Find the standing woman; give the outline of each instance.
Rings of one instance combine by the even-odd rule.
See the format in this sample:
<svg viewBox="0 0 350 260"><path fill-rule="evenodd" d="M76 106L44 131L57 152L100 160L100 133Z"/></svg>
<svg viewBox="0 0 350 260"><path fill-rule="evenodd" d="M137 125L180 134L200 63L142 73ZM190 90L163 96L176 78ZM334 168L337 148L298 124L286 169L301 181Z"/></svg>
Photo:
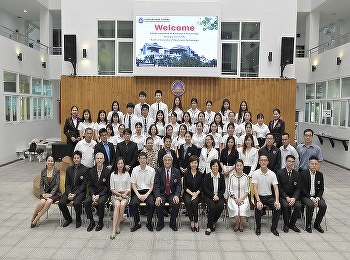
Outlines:
<svg viewBox="0 0 350 260"><path fill-rule="evenodd" d="M213 104L211 100L207 100L206 103L206 111L204 112L205 116L205 123L207 126L211 126L209 125L214 121L215 113L216 112L212 111L212 104Z"/></svg>
<svg viewBox="0 0 350 260"><path fill-rule="evenodd" d="M117 144L123 142L124 140L124 135L125 125L123 124L119 124L118 131L119 135L116 135L116 140Z"/></svg>
<svg viewBox="0 0 350 260"><path fill-rule="evenodd" d="M244 120L244 116L245 112L246 112L250 111L248 109L248 105L246 101L241 101L239 109L239 111L236 115L236 122L237 124L241 124Z"/></svg>
<svg viewBox="0 0 350 260"><path fill-rule="evenodd" d="M243 173L243 169L244 165L242 160L238 159L235 164L236 166L236 171L230 176L228 189L229 197L227 203L229 217L235 217L235 222L234 231L237 232L238 230L242 233L244 229L244 225L246 218L250 216L250 205L248 196L250 192L249 179L247 175Z"/></svg>
<svg viewBox="0 0 350 260"><path fill-rule="evenodd" d="M172 140L172 145L175 149L176 154L178 154L178 150L182 144L184 144L186 142L185 139L185 134L187 131L187 129L185 125L183 123L179 128L178 136Z"/></svg>
<svg viewBox="0 0 350 260"><path fill-rule="evenodd" d="M119 116L117 112L114 112L112 115L112 116L110 124L112 125L114 133L116 136L119 135L119 131L118 130L120 123Z"/></svg>
<svg viewBox="0 0 350 260"><path fill-rule="evenodd" d="M217 124L218 128L217 132L221 135L222 135L224 123L223 125L222 116L220 113L216 113L214 118L214 122Z"/></svg>
<svg viewBox="0 0 350 260"><path fill-rule="evenodd" d="M205 232L206 236L212 234L210 233L215 231L216 223L220 217L223 210L224 204L225 198L224 200L225 184L223 175L219 173L219 160L215 159L210 162L211 174L205 174L203 186L204 199L208 209L208 215L207 228Z"/></svg>
<svg viewBox="0 0 350 260"><path fill-rule="evenodd" d="M272 133L274 137L276 147L278 148L282 146L282 133L286 132L285 131L285 123L281 118L281 114L280 109L276 108L273 111L273 121L272 119L269 123L269 127L270 133Z"/></svg>
<svg viewBox="0 0 350 260"><path fill-rule="evenodd" d="M217 150L215 148L215 143L214 139L212 135L207 135L205 138L205 142L204 146L201 150L199 161L199 169L201 172L205 174L210 173L210 162L215 159L219 159L219 154Z"/></svg>
<svg viewBox="0 0 350 260"><path fill-rule="evenodd" d="M123 218L124 210L129 201L130 197L130 174L126 171L125 166L125 162L123 158L120 157L116 160L115 171L111 173L110 178L110 189L112 194L111 197L111 201L114 207L113 218L113 222L112 233L110 237L111 241L115 238L116 234L120 234L120 223Z"/></svg>
<svg viewBox="0 0 350 260"><path fill-rule="evenodd" d="M123 114L120 110L119 102L117 101L113 101L111 107L112 110L108 113L107 117L107 121L110 122L112 122L112 117L113 113L118 113L120 123L121 122L123 122Z"/></svg>
<svg viewBox="0 0 350 260"><path fill-rule="evenodd" d="M231 113L230 104L230 100L228 99L223 99L221 109L219 112L222 118L222 124L226 124L228 121L228 116L230 111Z"/></svg>
<svg viewBox="0 0 350 260"><path fill-rule="evenodd" d="M171 112L170 115L169 122L166 126L166 130L169 125L171 125L173 129L172 135L171 133L170 137L171 135L173 139L173 137L178 135L179 127L180 126L178 122L177 124L177 116L176 112ZM168 135L168 133L165 134Z"/></svg>
<svg viewBox="0 0 350 260"><path fill-rule="evenodd" d="M65 122L64 129L64 134L66 135L67 139L67 151L69 156L72 157L73 152L76 145L80 138L79 130L78 129L80 121L81 121L78 114L78 107L76 106L72 106L71 109L71 117L67 118Z"/></svg>
<svg viewBox="0 0 350 260"><path fill-rule="evenodd" d="M197 98L191 98L191 108L186 111L189 112L191 120L192 123L195 124L198 122L198 115L200 111L197 107L198 103L198 102Z"/></svg>
<svg viewBox="0 0 350 260"><path fill-rule="evenodd" d="M244 113L244 115L243 122L239 125L240 129L241 136L242 135L244 135L246 133L245 128L246 124L248 123L252 124L252 116L250 112L248 111Z"/></svg>
<svg viewBox="0 0 350 260"><path fill-rule="evenodd" d="M164 112L162 110L158 110L156 114L156 117L155 124L158 130L158 136L162 138L165 136L165 125Z"/></svg>
<svg viewBox="0 0 350 260"><path fill-rule="evenodd" d="M115 150L116 150L117 142L116 135L115 137L113 126L111 124L107 124L106 128L107 132L107 141L113 144Z"/></svg>
<svg viewBox="0 0 350 260"><path fill-rule="evenodd" d="M99 142L100 142L99 134L99 130L103 128L106 128L107 123L106 112L105 110L99 110L96 122L94 126L95 138L96 141Z"/></svg>
<svg viewBox="0 0 350 260"><path fill-rule="evenodd" d="M179 146L181 147L177 150L178 161L179 163L179 168L182 175L184 175L190 168L190 164L189 159L190 157L195 155L197 158L198 160L197 151L197 147L191 143L193 133L188 131L185 134L185 143Z"/></svg>
<svg viewBox="0 0 350 260"><path fill-rule="evenodd" d="M256 169L258 161L259 155L258 156L258 151L259 150L254 147L254 140L252 135L248 133L245 137L244 141L243 146L237 149L239 154L239 158L243 161L244 165L244 167L243 172L249 176L250 178L252 173Z"/></svg>
<svg viewBox="0 0 350 260"><path fill-rule="evenodd" d="M148 133L151 138L152 136L153 142L153 148L158 151L163 148L163 139L158 136L158 130L155 124L151 124L153 125L150 125Z"/></svg>
<svg viewBox="0 0 350 260"><path fill-rule="evenodd" d="M257 122L254 126L253 124L253 132L256 136L259 144L259 147L263 147L265 143L266 137L267 134L271 132L270 131L268 127L264 122L264 115L261 113L260 112L257 116Z"/></svg>
<svg viewBox="0 0 350 260"><path fill-rule="evenodd" d="M80 139L81 140L83 139L85 134L85 129L87 128L91 128L92 130L94 126L94 122L92 122L91 114L89 109L84 109L83 112L83 118L81 122L79 123L78 127Z"/></svg>
<svg viewBox="0 0 350 260"><path fill-rule="evenodd" d="M140 153L143 149L145 145L146 141L146 137L147 136L143 135L142 127L142 123L141 122L137 122L135 125L135 135L134 133L131 137L131 141L137 144L138 149L138 153Z"/></svg>
<svg viewBox="0 0 350 260"><path fill-rule="evenodd" d="M191 230L193 232L199 232L198 215L198 205L200 201L199 195L202 190L203 179L203 175L198 169L198 156L193 155L188 158L190 169L185 173L183 181L183 187L184 193L183 198L187 211L190 220Z"/></svg>
<svg viewBox="0 0 350 260"><path fill-rule="evenodd" d="M195 130L191 120L191 117L189 112L185 112L183 118L182 125L183 123L186 127L188 131L194 132L194 130Z"/></svg>
<svg viewBox="0 0 350 260"><path fill-rule="evenodd" d="M229 197L228 196L228 187L230 175L234 174L235 166L235 162L239 159L239 155L237 149L236 150L235 138L232 136L227 137L226 146L221 152L220 157L220 164L222 171L223 174L225 178L225 188L226 186L225 194L225 198Z"/></svg>
<svg viewBox="0 0 350 260"><path fill-rule="evenodd" d="M171 110L169 111L170 113L169 112L170 115L173 111L174 112L176 113L177 121L178 123L182 122L184 111L182 105L182 103L180 97L176 96L174 98L173 106Z"/></svg>
<svg viewBox="0 0 350 260"><path fill-rule="evenodd" d="M60 183L60 170L54 167L54 159L50 154L46 158L46 167L41 171L40 180L40 200L36 206L32 217L31 224L31 228L35 227L40 219L50 207L52 203L53 203L59 200L61 196L61 193L59 185Z"/></svg>
<svg viewBox="0 0 350 260"><path fill-rule="evenodd" d="M202 130L204 134L208 134L209 132L209 125L206 124L206 121L204 112L200 112L198 115L198 122L196 123L201 122L203 126L203 130Z"/></svg>
<svg viewBox="0 0 350 260"><path fill-rule="evenodd" d="M215 150L216 148L219 153L220 151L220 147L222 135L217 132L218 131L218 127L216 123L214 122L213 121L210 125L210 127L209 134L213 136L215 143Z"/></svg>
<svg viewBox="0 0 350 260"><path fill-rule="evenodd" d="M192 139L192 143L197 146L198 151L197 156L199 156L204 145L206 136L203 132L203 123L201 122L197 122L196 127L196 132L193 134Z"/></svg>

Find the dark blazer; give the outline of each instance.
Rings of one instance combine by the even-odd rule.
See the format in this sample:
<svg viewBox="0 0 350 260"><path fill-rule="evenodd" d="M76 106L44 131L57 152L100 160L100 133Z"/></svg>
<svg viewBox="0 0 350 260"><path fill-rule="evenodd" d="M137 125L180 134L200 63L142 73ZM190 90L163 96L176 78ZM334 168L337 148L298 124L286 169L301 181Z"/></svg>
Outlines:
<svg viewBox="0 0 350 260"><path fill-rule="evenodd" d="M64 134L65 134L67 138L67 142L72 142L71 140L71 136L72 137L76 138L79 137L79 133L78 126L80 122L80 120L81 119L77 118L77 126L75 127L73 122L72 117L70 117L66 119L64 126Z"/></svg>
<svg viewBox="0 0 350 260"><path fill-rule="evenodd" d="M205 174L203 185L203 190L204 196L210 198L211 200L214 196L214 191L213 180L211 176L211 173L207 173L209 174ZM225 187L225 182L223 174L219 173L220 175L218 186L218 195L219 199L224 199Z"/></svg>
<svg viewBox="0 0 350 260"><path fill-rule="evenodd" d="M153 188L154 196L155 198L160 197L165 197L166 195L166 171L164 167L160 168L157 168L156 171L154 181L154 190ZM171 167L170 188L170 194L180 197L182 189L181 178L181 174L179 170L177 168Z"/></svg>
<svg viewBox="0 0 350 260"><path fill-rule="evenodd" d="M197 155L198 153L197 146L196 146L193 144L189 147L188 148L184 156L184 144L182 144L179 149L178 152L178 161L179 167L186 168L190 169L189 158L189 157L193 155Z"/></svg>
<svg viewBox="0 0 350 260"><path fill-rule="evenodd" d="M298 200L300 195L301 190L300 183L300 176L299 172L298 172L293 169L291 173L291 177L289 181L288 173L286 168L283 168L277 172L277 177L279 185L279 187L280 197L286 199L286 197L296 198L294 199Z"/></svg>
<svg viewBox="0 0 350 260"><path fill-rule="evenodd" d="M204 178L203 174L198 171L197 172L194 177L193 179L192 174L189 169L184 175L183 182L183 189L185 193L188 188L191 192L195 192L199 190L202 191L203 185L203 178Z"/></svg>
<svg viewBox="0 0 350 260"><path fill-rule="evenodd" d="M262 146L264 147L260 148L258 152L260 158L261 155L265 155L267 156L269 161L268 166L268 168L276 174L281 168L281 153L280 149L279 149L273 145L270 150L266 147L268 146Z"/></svg>
<svg viewBox="0 0 350 260"><path fill-rule="evenodd" d="M301 196L304 197L310 198L311 197L310 193L311 185L311 180L310 171L308 170L301 172ZM315 196L313 197L317 197L322 198L324 191L324 180L322 172L316 171L315 182Z"/></svg>
<svg viewBox="0 0 350 260"><path fill-rule="evenodd" d="M87 175L89 168L81 164L78 166L77 171L76 177L74 182L74 166L70 166L66 169L65 188L65 193L68 195L70 193L78 195L78 194L82 193L86 193L87 181Z"/></svg>
<svg viewBox="0 0 350 260"><path fill-rule="evenodd" d="M164 167L163 158L163 157L166 153L166 152L165 148L161 148L163 149L159 150L158 155L158 161L157 159L158 168L160 168ZM176 153L174 150L170 150L171 152L172 158L173 156L173 161L172 166L178 169L179 168L178 165L178 161Z"/></svg>
<svg viewBox="0 0 350 260"><path fill-rule="evenodd" d="M123 142L117 144L117 153L116 151L117 157L121 157L124 158L125 162L125 164L131 166L129 167L133 168L137 165L138 153L138 148L136 143L131 141L130 141L127 146L124 140Z"/></svg>
<svg viewBox="0 0 350 260"><path fill-rule="evenodd" d="M53 173L52 178L50 183L48 183L47 178L47 169L45 168L41 171L40 182L40 194L49 193L52 195L59 194L57 195L61 196L61 193L59 185L60 185L60 170L56 168L53 169Z"/></svg>
<svg viewBox="0 0 350 260"><path fill-rule="evenodd" d="M89 192L90 196L95 195L101 195L99 196L109 195L110 189L110 171L105 167L103 167L99 181L98 178L97 167L95 166L89 170L88 175L88 184Z"/></svg>
<svg viewBox="0 0 350 260"><path fill-rule="evenodd" d="M110 159L108 159L107 153L104 146L102 142L100 142L96 144L94 150L94 155L95 155L99 152L103 153L104 155L104 160L105 158L104 165L107 166L111 165L113 169L115 164L116 158L116 154L114 146L112 143L108 142L107 143L109 147L110 153Z"/></svg>
<svg viewBox="0 0 350 260"><path fill-rule="evenodd" d="M285 123L283 120L279 119L275 127L274 126L274 120L271 120L269 123L268 127L270 131L274 136L275 140L275 142L278 148L282 145L282 133L286 132L285 131Z"/></svg>

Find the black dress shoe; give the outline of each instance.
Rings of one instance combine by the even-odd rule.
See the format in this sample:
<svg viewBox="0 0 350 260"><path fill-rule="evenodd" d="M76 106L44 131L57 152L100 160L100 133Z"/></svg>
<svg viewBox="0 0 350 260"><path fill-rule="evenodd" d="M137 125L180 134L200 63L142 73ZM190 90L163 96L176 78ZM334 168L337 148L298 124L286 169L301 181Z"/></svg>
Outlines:
<svg viewBox="0 0 350 260"><path fill-rule="evenodd" d="M62 227L66 227L72 223L72 219L68 220L65 220L62 226Z"/></svg>
<svg viewBox="0 0 350 260"><path fill-rule="evenodd" d="M207 229L205 232L205 235L210 235L211 233L211 231Z"/></svg>
<svg viewBox="0 0 350 260"><path fill-rule="evenodd" d="M80 221L76 221L76 228L79 228L82 224L81 219Z"/></svg>
<svg viewBox="0 0 350 260"><path fill-rule="evenodd" d="M95 231L101 231L102 230L104 225L102 224L104 223L98 223L96 227Z"/></svg>
<svg viewBox="0 0 350 260"><path fill-rule="evenodd" d="M283 231L286 233L290 232L289 231L289 227L286 225L283 226Z"/></svg>
<svg viewBox="0 0 350 260"><path fill-rule="evenodd" d="M151 223L147 223L146 226L149 231L153 232L154 229L152 224Z"/></svg>
<svg viewBox="0 0 350 260"><path fill-rule="evenodd" d="M298 228L294 225L295 226L292 226L289 228L295 232L300 233L300 229Z"/></svg>
<svg viewBox="0 0 350 260"><path fill-rule="evenodd" d="M198 232L199 232L199 227L195 227L195 231Z"/></svg>
<svg viewBox="0 0 350 260"><path fill-rule="evenodd" d="M194 232L195 232L195 227L191 227L191 231Z"/></svg>
<svg viewBox="0 0 350 260"><path fill-rule="evenodd" d="M141 224L136 224L131 228L131 232L134 232L141 228Z"/></svg>
<svg viewBox="0 0 350 260"><path fill-rule="evenodd" d="M164 225L157 225L156 227L156 231L161 231L164 227Z"/></svg>
<svg viewBox="0 0 350 260"><path fill-rule="evenodd" d="M314 227L318 232L323 233L324 233L324 231L320 225L318 224L319 225L315 224Z"/></svg>
<svg viewBox="0 0 350 260"><path fill-rule="evenodd" d="M90 232L94 229L95 225L95 222L94 221L90 221L90 223L88 227L87 226L87 231Z"/></svg>
<svg viewBox="0 0 350 260"><path fill-rule="evenodd" d="M256 228L256 231L255 232L257 236L261 235L261 229L260 228Z"/></svg>
<svg viewBox="0 0 350 260"><path fill-rule="evenodd" d="M271 232L276 236L279 236L279 232L274 228L271 228Z"/></svg>
<svg viewBox="0 0 350 260"><path fill-rule="evenodd" d="M170 228L174 231L178 231L178 229L176 225L169 225Z"/></svg>
<svg viewBox="0 0 350 260"><path fill-rule="evenodd" d="M312 233L312 230L311 225L309 226L307 226L305 230L309 233Z"/></svg>

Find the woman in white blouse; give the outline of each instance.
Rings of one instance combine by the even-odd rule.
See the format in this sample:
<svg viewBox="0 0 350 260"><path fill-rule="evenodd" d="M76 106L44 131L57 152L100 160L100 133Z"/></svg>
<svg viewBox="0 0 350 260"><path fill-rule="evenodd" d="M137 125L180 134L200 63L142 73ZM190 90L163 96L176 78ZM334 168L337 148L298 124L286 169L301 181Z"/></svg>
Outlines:
<svg viewBox="0 0 350 260"><path fill-rule="evenodd" d="M81 140L82 140L85 134L85 129L87 128L89 128L94 129L94 124L96 123L92 122L90 110L88 109L84 109L83 112L83 121L78 124L79 135L80 135Z"/></svg>
<svg viewBox="0 0 350 260"><path fill-rule="evenodd" d="M173 129L173 132L171 136L172 136L173 139L173 137L178 135L179 127L180 126L177 122L177 114L174 112L173 111L170 115L169 122L166 126L171 125Z"/></svg>
<svg viewBox="0 0 350 260"><path fill-rule="evenodd" d="M183 118L182 125L183 123L186 127L188 132L189 131L193 133L194 131L194 127L191 120L190 114L189 112L185 112Z"/></svg>
<svg viewBox="0 0 350 260"><path fill-rule="evenodd" d="M214 121L215 113L216 112L212 111L212 102L211 100L207 100L206 103L206 111L204 112L205 116L205 124L209 126L210 126L210 124Z"/></svg>
<svg viewBox="0 0 350 260"><path fill-rule="evenodd" d="M99 142L100 142L99 134L99 130L103 128L106 128L107 123L106 112L105 110L99 110L96 122L94 126L95 138L96 141Z"/></svg>
<svg viewBox="0 0 350 260"><path fill-rule="evenodd" d="M158 133L159 137L163 138L165 135L165 125L164 112L162 110L158 110L156 114L156 117L155 124L158 130Z"/></svg>
<svg viewBox="0 0 350 260"><path fill-rule="evenodd" d="M198 102L197 98L192 98L191 101L191 108L186 111L189 112L192 123L195 124L198 122L198 115L200 111L197 107L198 103Z"/></svg>
<svg viewBox="0 0 350 260"><path fill-rule="evenodd" d="M266 138L266 135L271 132L270 131L268 127L264 122L264 115L261 113L260 112L257 116L257 122L254 126L253 124L253 132L256 136L260 147L264 146Z"/></svg>
<svg viewBox="0 0 350 260"><path fill-rule="evenodd" d="M211 171L210 166L210 162L215 159L219 159L219 154L217 150L215 148L215 143L214 139L212 135L206 135L205 138L205 142L204 146L201 150L200 156L199 159L199 168L200 172L205 173L203 174L210 173Z"/></svg>
<svg viewBox="0 0 350 260"><path fill-rule="evenodd" d="M198 155L199 157L202 148L203 148L205 140L206 135L203 132L203 124L202 122L198 122L196 125L196 131L193 135L192 139L192 143L197 147L198 151Z"/></svg>
<svg viewBox="0 0 350 260"><path fill-rule="evenodd" d="M119 116L117 112L114 112L112 115L112 117L110 123L112 125L115 136L118 136L119 134L118 128L119 128L120 123Z"/></svg>
<svg viewBox="0 0 350 260"><path fill-rule="evenodd" d="M174 112L176 113L177 121L178 122L182 122L184 112L183 110L182 103L180 97L176 96L174 98L173 106L171 110L169 112L170 115L173 111Z"/></svg>
<svg viewBox="0 0 350 260"><path fill-rule="evenodd" d="M253 136L251 134L247 134L245 137L244 141L243 146L237 149L239 153L239 157L244 163L244 167L243 172L249 176L250 178L252 173L255 169L256 169L258 161L258 150L254 146Z"/></svg>
<svg viewBox="0 0 350 260"><path fill-rule="evenodd" d="M163 148L163 139L158 136L158 130L155 124L152 124L149 129L148 133L151 138L152 136L153 142L153 149L157 150L158 151Z"/></svg>
<svg viewBox="0 0 350 260"><path fill-rule="evenodd" d="M112 233L110 237L111 240L115 239L116 234L120 234L120 223L123 218L124 210L129 201L130 195L130 174L126 171L125 166L125 162L123 158L119 157L116 161L116 170L111 173L110 180L110 189L112 194L111 197L111 201L114 207L113 218L113 222Z"/></svg>
<svg viewBox="0 0 350 260"><path fill-rule="evenodd" d="M114 149L116 149L117 144L117 140L115 134L114 135L114 130L111 124L107 124L106 128L107 132L107 141L113 144L114 145Z"/></svg>
<svg viewBox="0 0 350 260"><path fill-rule="evenodd" d="M175 149L175 152L178 153L178 148L179 150L180 146L186 142L185 139L185 134L187 131L187 127L183 124L181 124L179 128L178 136L172 140L172 147L176 148Z"/></svg>
<svg viewBox="0 0 350 260"><path fill-rule="evenodd" d="M144 147L146 142L146 137L142 132L142 124L141 122L137 122L135 125L135 132L137 132L133 135L132 136L130 140L136 143L138 148L139 153Z"/></svg>
<svg viewBox="0 0 350 260"><path fill-rule="evenodd" d="M118 113L120 123L121 122L123 122L124 116L122 112L120 110L119 102L117 101L113 101L112 104L111 108L112 110L108 113L107 117L107 121L110 122L112 121L112 116L114 112Z"/></svg>
<svg viewBox="0 0 350 260"><path fill-rule="evenodd" d="M198 115L198 122L201 122L203 126L203 130L202 130L204 134L208 134L209 132L209 125L208 125L204 122L206 121L204 112L200 112Z"/></svg>

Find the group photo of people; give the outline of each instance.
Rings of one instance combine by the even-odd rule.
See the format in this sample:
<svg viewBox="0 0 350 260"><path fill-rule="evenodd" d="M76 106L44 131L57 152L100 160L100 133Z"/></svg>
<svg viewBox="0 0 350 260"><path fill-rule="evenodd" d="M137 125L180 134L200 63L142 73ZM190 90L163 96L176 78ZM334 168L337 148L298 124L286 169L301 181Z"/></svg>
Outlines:
<svg viewBox="0 0 350 260"><path fill-rule="evenodd" d="M328 206L323 198L324 188L324 181L320 166L323 159L320 147L313 142L313 129L303 129L304 142L294 147L279 108L275 108L268 116L262 113L252 114L246 101L241 101L239 107L232 107L229 99L223 99L220 111L213 111L213 101L205 100L205 111L198 110L198 98L193 97L187 106L182 104L181 97L175 96L171 105L163 102L161 89L154 92L154 103L148 105L146 91L140 91L138 103L128 102L125 108L121 108L118 101L113 101L109 111L101 109L97 115L92 115L88 107L81 110L75 105L71 107L71 114L65 121L63 131L67 138L67 152L74 164L66 169L65 192L60 191L60 175L52 155L46 157L46 167L40 172L40 197L31 220L31 228L35 228L41 218L53 203L57 203L64 219L62 226L66 227L74 222L67 205L72 202L75 212L75 228L81 228L85 217L87 218L87 231L101 231L104 227L106 204L110 204L113 211L110 239L114 240L121 231L126 232L126 225L121 224L126 213L134 219L130 231L135 232L142 227L141 215L146 215L146 227L150 232L163 230L165 223L165 217L169 217L168 225L175 232L179 227L179 215L187 216L190 232L200 232L200 217L206 218L205 236L217 231L217 224L222 216L232 223L233 232L244 232L249 218L254 217L255 234L259 236L262 230L261 218L268 211L272 211L270 233L279 237L278 222L283 221L282 231L287 234L290 230L299 233L303 229L310 234L314 229L323 234L322 222ZM297 224L297 219L304 215L304 224ZM317 214L313 219L314 210Z"/></svg>

